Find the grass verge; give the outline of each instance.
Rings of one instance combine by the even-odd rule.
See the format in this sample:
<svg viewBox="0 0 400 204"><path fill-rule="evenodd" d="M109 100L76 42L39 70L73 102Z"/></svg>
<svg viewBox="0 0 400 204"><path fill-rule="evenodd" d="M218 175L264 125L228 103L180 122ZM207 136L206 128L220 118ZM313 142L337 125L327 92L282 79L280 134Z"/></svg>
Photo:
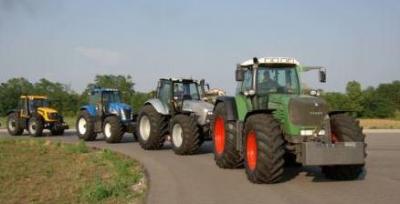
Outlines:
<svg viewBox="0 0 400 204"><path fill-rule="evenodd" d="M143 169L139 163L123 155L118 154L108 150L94 150L88 147L82 142L74 144L65 144L58 142L52 142L44 140L16 139L2 139L0 142L0 173L0 199L2 204L9 203L143 203L144 196L147 189Z"/></svg>

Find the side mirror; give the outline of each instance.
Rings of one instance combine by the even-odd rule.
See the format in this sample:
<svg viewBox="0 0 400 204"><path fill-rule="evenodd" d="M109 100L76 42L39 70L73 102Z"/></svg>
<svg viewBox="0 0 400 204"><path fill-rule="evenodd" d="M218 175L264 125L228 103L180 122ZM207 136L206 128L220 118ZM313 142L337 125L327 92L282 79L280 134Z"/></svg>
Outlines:
<svg viewBox="0 0 400 204"><path fill-rule="evenodd" d="M235 75L236 82L237 81L243 81L244 79L244 70L240 69L237 69Z"/></svg>
<svg viewBox="0 0 400 204"><path fill-rule="evenodd" d="M324 70L320 70L319 73L319 80L321 83L325 83L326 81L326 72Z"/></svg>

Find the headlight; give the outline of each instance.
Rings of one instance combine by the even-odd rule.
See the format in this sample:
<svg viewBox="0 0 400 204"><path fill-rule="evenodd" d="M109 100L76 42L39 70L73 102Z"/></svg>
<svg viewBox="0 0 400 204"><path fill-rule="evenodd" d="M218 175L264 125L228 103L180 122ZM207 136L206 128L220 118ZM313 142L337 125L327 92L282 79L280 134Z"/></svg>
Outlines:
<svg viewBox="0 0 400 204"><path fill-rule="evenodd" d="M122 120L126 120L126 115L124 110L122 109L120 110L121 114L121 118Z"/></svg>
<svg viewBox="0 0 400 204"><path fill-rule="evenodd" d="M312 136L314 134L314 130L301 130L300 133L301 136ZM318 135L325 135L326 131L325 133L325 130L320 130L318 133Z"/></svg>

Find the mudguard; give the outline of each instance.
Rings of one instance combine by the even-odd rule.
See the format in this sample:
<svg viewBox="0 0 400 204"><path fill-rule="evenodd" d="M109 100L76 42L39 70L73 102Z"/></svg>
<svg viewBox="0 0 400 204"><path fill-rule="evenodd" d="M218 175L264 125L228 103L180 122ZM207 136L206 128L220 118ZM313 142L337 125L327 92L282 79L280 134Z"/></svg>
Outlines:
<svg viewBox="0 0 400 204"><path fill-rule="evenodd" d="M166 104L162 103L159 99L154 98L154 99L147 100L145 103L145 105L151 105L155 108L157 112L163 115L169 115L169 108Z"/></svg>
<svg viewBox="0 0 400 204"><path fill-rule="evenodd" d="M79 109L81 110L85 110L92 116L96 116L96 110L95 105L86 105L84 106L83 106Z"/></svg>
<svg viewBox="0 0 400 204"><path fill-rule="evenodd" d="M217 97L214 108L214 112L215 112L215 108L219 102L220 104L222 101L225 105L227 116L227 120L229 121L233 121L238 120L238 117L236 104L235 99L234 97L226 96L220 96L222 97Z"/></svg>

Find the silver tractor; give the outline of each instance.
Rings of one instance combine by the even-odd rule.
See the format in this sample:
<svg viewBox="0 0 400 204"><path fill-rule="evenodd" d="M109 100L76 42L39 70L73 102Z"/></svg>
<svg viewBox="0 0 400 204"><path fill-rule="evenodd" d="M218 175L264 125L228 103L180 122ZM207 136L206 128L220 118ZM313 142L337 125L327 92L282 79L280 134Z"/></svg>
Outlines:
<svg viewBox="0 0 400 204"><path fill-rule="evenodd" d="M159 79L155 98L146 101L139 113L137 121L137 136L142 149L153 150L162 148L168 134L171 136L172 149L176 154L183 155L194 154L205 140L211 140L209 128L210 120L214 106L210 103L206 102L202 100L201 87L199 81L191 79Z"/></svg>

